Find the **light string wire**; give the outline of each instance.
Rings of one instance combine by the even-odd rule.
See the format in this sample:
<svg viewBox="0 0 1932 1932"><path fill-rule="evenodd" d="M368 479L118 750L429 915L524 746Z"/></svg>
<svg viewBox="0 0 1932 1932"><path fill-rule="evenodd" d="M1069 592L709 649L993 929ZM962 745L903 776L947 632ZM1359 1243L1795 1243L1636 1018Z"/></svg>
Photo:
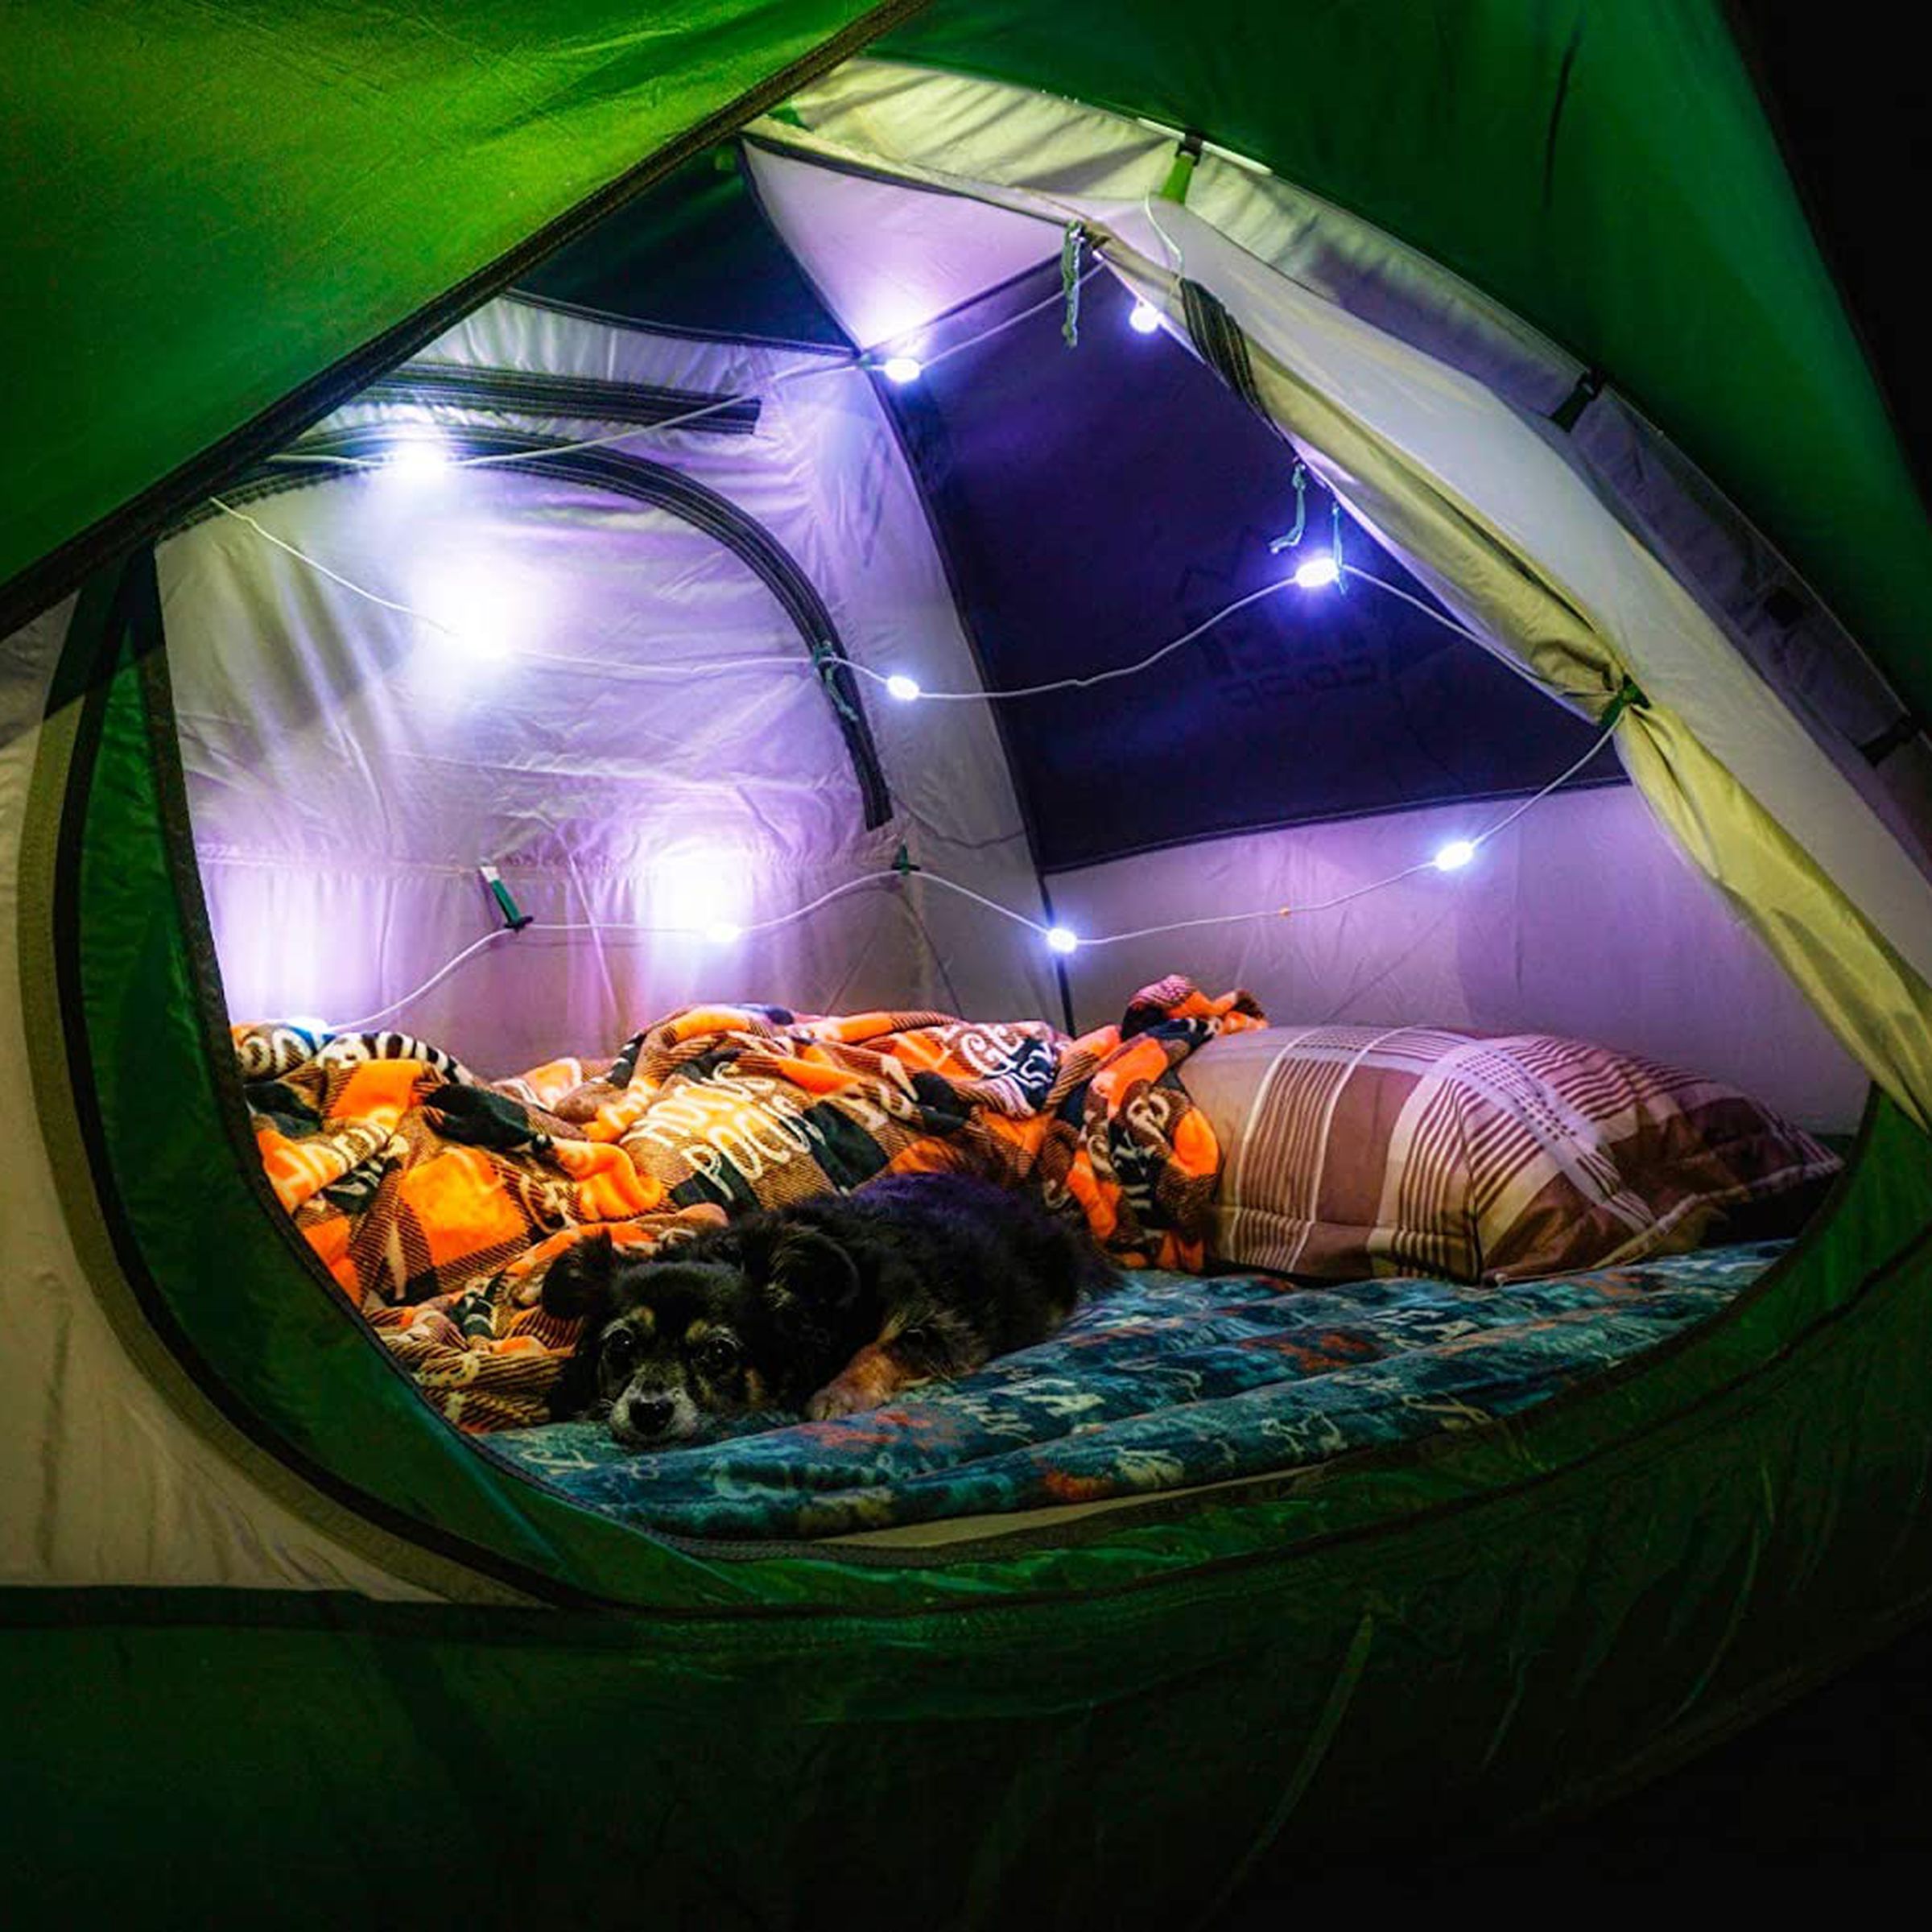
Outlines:
<svg viewBox="0 0 1932 1932"><path fill-rule="evenodd" d="M1293 575L1253 590L1222 606L1195 625L1129 664L1022 687L933 691L921 686L907 696L920 702L1005 702L1083 690L1143 674L1241 610L1289 588L1298 588ZM667 669L665 675L685 679L757 671L807 674L821 679L826 666L845 669L899 697L905 679L902 673L883 671L840 653L824 652L810 660L776 656L723 658ZM264 539L344 588L382 609L413 618L459 643L464 642L461 631L418 608L378 593L356 583L269 530L258 519L213 496L209 502ZM1480 648L1489 648L1480 634L1399 587L1352 564L1343 563L1340 574L1374 585Z"/></svg>
<svg viewBox="0 0 1932 1932"><path fill-rule="evenodd" d="M721 942L779 931L854 893L887 882L917 879L949 893L1054 943L1056 934L1067 941L1055 950L1072 952L1205 928L1305 916L1335 910L1430 870L1445 870L1440 853L1324 899L1164 922L1125 931L1093 935L1075 935L1064 927L1047 924L921 865L889 867L848 880L787 912L741 925L719 922L712 931ZM655 936L703 936L705 928L691 923L586 921L532 921L518 927L500 926L472 942L411 992L365 1016L329 1026L330 1032L358 1033L408 1006L446 980L473 956L518 932L642 939ZM1491 825L1455 844L1468 847L1456 869L1578 774L1609 744L1632 699L1627 689L1612 701L1604 727L1586 751L1552 780Z"/></svg>

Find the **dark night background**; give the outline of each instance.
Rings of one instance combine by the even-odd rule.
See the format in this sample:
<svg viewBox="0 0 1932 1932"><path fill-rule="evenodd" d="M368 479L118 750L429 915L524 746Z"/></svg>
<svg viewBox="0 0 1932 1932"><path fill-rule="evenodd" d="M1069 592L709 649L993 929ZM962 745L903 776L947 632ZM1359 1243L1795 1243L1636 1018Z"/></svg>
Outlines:
<svg viewBox="0 0 1932 1932"><path fill-rule="evenodd" d="M1748 60L1752 62L1828 265L1834 272L1913 462L1922 497L1932 498L1932 378L1914 287L1932 188L1932 89L1922 61L1909 55L1898 35L1907 10L1866 0L1825 8L1790 0L1733 0L1729 10Z"/></svg>
<svg viewBox="0 0 1932 1932"><path fill-rule="evenodd" d="M1842 1909L1919 1882L1932 1847L1932 1624L1926 1624L1847 1674L1683 1769L1574 1824L1443 1860L1317 1872L1263 1864L1218 1922L1223 1932L1250 1932L1327 1903L1358 1914L1364 1907L1446 1904L1561 1913L1604 1893L1670 1893L1690 1905L1685 1885L1721 1887L1726 1914L1773 1902L1790 1909L1810 1894L1793 1880L1827 1883ZM1917 297L1932 187L1932 85L1900 37L1908 10L1859 0L1826 8L1790 0L1733 0L1729 10L1769 106L1827 262L1835 275L1913 463L1922 498L1932 502L1932 368Z"/></svg>

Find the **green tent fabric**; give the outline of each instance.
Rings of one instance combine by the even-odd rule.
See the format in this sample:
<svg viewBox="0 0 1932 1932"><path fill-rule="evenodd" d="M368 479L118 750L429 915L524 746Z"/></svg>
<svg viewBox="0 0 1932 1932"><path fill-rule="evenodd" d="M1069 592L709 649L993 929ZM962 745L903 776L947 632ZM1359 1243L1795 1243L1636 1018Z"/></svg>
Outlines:
<svg viewBox="0 0 1932 1932"><path fill-rule="evenodd" d="M0 630L10 630L132 535L148 533L249 454L268 449L506 279L512 264L556 245L628 188L641 185L908 10L904 0L871 11L842 0L698 0L670 9L534 3L453 10L375 9L334 0L208 6L159 2L13 10L6 24L0 101L0 216L10 284L0 323L19 464L0 543ZM110 517L101 544L65 549Z"/></svg>
<svg viewBox="0 0 1932 1932"><path fill-rule="evenodd" d="M952 1545L713 1548L637 1534L473 1453L334 1306L261 1179L213 986L147 536L626 196L861 47L1198 129L1411 242L1599 367L1761 517L1918 705L1932 704L1932 546L1879 402L1716 5L1451 0L1430 8L1101 6L696 4L658 10L506 1L446 16L323 1L101 3L9 19L0 211L17 297L0 313L21 448L0 555L0 1070L33 1088L19 1170L0 1170L10 1333L73 1376L47 1397L67 1456L30 1444L0 1476L0 1497L32 1497L35 1534L0 1536L0 1832L10 1922L283 1922L828 1924L878 1912L949 1924L1199 1922L1265 1856L1483 1832L1588 1803L1731 1731L1920 1615L1932 1591L1922 1364L1932 1344L1932 1169L1923 1133L1879 1095L1837 1193L1796 1247L1724 1317L1517 1418L1292 1478L1081 1513Z"/></svg>

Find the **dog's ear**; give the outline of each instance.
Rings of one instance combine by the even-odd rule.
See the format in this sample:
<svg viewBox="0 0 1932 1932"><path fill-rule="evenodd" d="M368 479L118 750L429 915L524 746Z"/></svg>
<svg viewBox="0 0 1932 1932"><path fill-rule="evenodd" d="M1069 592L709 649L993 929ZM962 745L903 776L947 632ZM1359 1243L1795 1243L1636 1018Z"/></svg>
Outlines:
<svg viewBox="0 0 1932 1932"><path fill-rule="evenodd" d="M601 1232L581 1236L552 1261L541 1283L541 1302L544 1311L562 1319L576 1319L608 1307L613 1298L616 1269L615 1249L608 1234Z"/></svg>
<svg viewBox="0 0 1932 1932"><path fill-rule="evenodd" d="M828 1233L808 1226L794 1226L785 1228L772 1249L764 1286L768 1300L779 1312L791 1307L825 1312L843 1309L857 1298L862 1285L857 1264L844 1246Z"/></svg>

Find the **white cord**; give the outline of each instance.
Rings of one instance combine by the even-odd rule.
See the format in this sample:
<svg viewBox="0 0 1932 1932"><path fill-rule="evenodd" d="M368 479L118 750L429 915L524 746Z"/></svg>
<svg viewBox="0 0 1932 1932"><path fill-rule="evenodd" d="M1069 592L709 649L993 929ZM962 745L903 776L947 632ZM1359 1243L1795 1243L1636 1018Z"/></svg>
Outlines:
<svg viewBox="0 0 1932 1932"><path fill-rule="evenodd" d="M514 928L503 925L490 931L460 952L434 974L408 993L370 1013L353 1021L329 1023L328 1030L333 1033L361 1032L411 1003L442 981L474 955L510 934Z"/></svg>
<svg viewBox="0 0 1932 1932"><path fill-rule="evenodd" d="M1001 702L1066 691L1083 690L1144 672L1247 606L1296 585L1292 576L1265 585L1226 605L1186 632L1131 664L1026 687L984 690L919 691L919 702ZM235 509L217 497L208 499L219 510L243 523L273 545L347 590L382 608L414 618L460 642L463 634L419 609L366 589L265 528L256 518ZM897 673L886 673L844 655L826 652L813 658L767 657L729 658L677 667L675 675L687 678L757 669L818 674L824 664L841 667L890 689ZM1444 616L1439 620L1464 637L1474 636ZM1381 581L1358 571L1368 582Z"/></svg>
<svg viewBox="0 0 1932 1932"><path fill-rule="evenodd" d="M1185 275L1184 254L1183 251L1165 229L1154 213L1152 192L1143 194L1143 210L1147 220L1171 258L1171 271L1178 275Z"/></svg>
<svg viewBox="0 0 1932 1932"><path fill-rule="evenodd" d="M1439 861L1429 858L1325 899L1297 906L1279 906L1166 922L1117 932L1075 935L1070 952L1208 927L1308 915L1333 910L1429 870L1441 869ZM1045 939L1067 929L1039 921L935 872L915 866L909 873L896 867L862 875L831 889L786 913L742 926L720 924L724 937L733 939L779 930L856 891L885 882L916 879L961 898ZM586 921L581 922L531 922L520 927L499 927L473 942L411 992L358 1020L330 1024L332 1033L357 1033L409 1005L438 985L476 954L517 931L561 935L592 933L604 936L695 935L700 929L690 925ZM1612 739L1618 721L1614 720L1583 754L1556 778L1490 826L1465 841L1471 857L1586 766Z"/></svg>
<svg viewBox="0 0 1932 1932"><path fill-rule="evenodd" d="M999 688L917 691L918 702L1005 702L1071 691L1080 691L1141 674L1245 608L1297 584L1292 576L1261 587L1220 608L1195 626L1130 664L1023 687ZM886 672L842 654L827 653L813 658L766 657L727 658L667 669L666 674L686 679L751 671L819 673L824 664L839 667L890 691L902 673ZM354 594L390 611L408 616L460 642L463 634L419 609L366 589L270 531L254 518L235 509L217 496L208 501L273 545ZM1479 634L1406 591L1355 565L1344 563L1342 572L1399 599L1455 634L1485 649L1489 648Z"/></svg>
<svg viewBox="0 0 1932 1932"><path fill-rule="evenodd" d="M267 530L258 520L233 507L219 497L211 496L208 501L225 514L247 526L262 538L353 594L381 607L413 618L460 641L460 634L450 626L407 605L387 598L355 583Z"/></svg>
<svg viewBox="0 0 1932 1932"><path fill-rule="evenodd" d="M1373 585L1410 605L1447 629L1487 650L1492 648L1479 634L1450 617L1444 611L1393 584L1345 560L1339 566L1342 574Z"/></svg>
<svg viewBox="0 0 1932 1932"><path fill-rule="evenodd" d="M917 700L1000 702L1074 690L1083 690L1145 671L1243 609L1296 584L1292 576L1261 587L1226 605L1185 633L1132 663L1090 674L1068 677L1030 686L972 691L919 691ZM848 658L829 659L879 684L890 687L894 674L883 673Z"/></svg>
<svg viewBox="0 0 1932 1932"><path fill-rule="evenodd" d="M1037 302L988 327L921 360L922 371L928 369L1044 310L1065 303L1067 290L1059 287ZM1073 287L1081 287L1104 270L1104 265L1096 261L1076 276Z"/></svg>

